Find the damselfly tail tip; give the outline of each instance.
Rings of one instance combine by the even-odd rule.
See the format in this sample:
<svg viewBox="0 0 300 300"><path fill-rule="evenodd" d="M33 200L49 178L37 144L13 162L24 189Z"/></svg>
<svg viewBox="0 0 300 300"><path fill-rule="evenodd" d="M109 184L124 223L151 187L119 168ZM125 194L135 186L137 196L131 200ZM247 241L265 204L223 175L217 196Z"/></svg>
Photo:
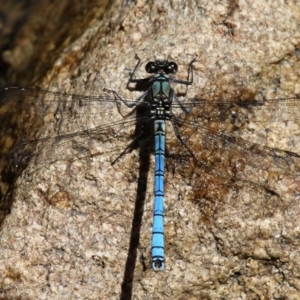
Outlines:
<svg viewBox="0 0 300 300"><path fill-rule="evenodd" d="M164 260L158 258L152 262L152 266L153 270L158 271L163 271L165 269L165 265Z"/></svg>

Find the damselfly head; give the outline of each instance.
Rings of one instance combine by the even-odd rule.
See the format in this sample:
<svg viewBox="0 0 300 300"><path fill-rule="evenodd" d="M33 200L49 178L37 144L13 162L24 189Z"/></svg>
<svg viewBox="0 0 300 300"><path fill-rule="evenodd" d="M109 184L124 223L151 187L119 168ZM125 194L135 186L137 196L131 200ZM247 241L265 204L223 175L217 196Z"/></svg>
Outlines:
<svg viewBox="0 0 300 300"><path fill-rule="evenodd" d="M178 68L177 64L174 62L166 60L156 60L155 62L151 61L147 63L145 69L147 73L157 73L174 74L177 72Z"/></svg>

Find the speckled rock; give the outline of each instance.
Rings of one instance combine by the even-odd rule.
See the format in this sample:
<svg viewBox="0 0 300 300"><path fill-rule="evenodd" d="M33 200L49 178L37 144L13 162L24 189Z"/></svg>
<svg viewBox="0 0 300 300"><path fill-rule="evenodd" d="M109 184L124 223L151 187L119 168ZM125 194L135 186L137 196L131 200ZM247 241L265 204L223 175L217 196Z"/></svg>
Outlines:
<svg viewBox="0 0 300 300"><path fill-rule="evenodd" d="M264 165L254 167L243 164L243 152L238 159L235 180L218 175L232 173L227 171L229 159L222 152L202 155L216 167L212 170L202 169L188 161L186 166L167 163L165 232L166 238L166 271L154 272L151 268L150 248L153 198L153 154L150 155L150 167L147 171L147 156L135 150L127 154L112 167L110 163L120 152L126 141L115 142L112 152L110 143L96 141L88 149L93 155L87 159L59 160L59 154L63 158L76 152L66 142L65 147L58 146L57 152L40 154L50 158L45 164L37 165L38 159L30 163L17 181L12 211L3 224L0 239L0 297L8 299L263 299L300 299L299 264L300 205L299 200L300 180L297 174L299 167L297 159L282 174L279 167L270 168L273 158L266 160ZM122 8L117 2L102 20L95 19L84 33L66 48L42 82L44 88L88 95L98 95L104 87L118 90L124 97L133 98L141 93L126 89L129 71L136 65L135 53L139 55L143 63L156 58L170 58L179 64L178 78L187 78L188 63L196 56L194 83L187 91L187 97L204 97L208 100L233 99L251 100L289 97L299 93L300 4L296 1L207 1L138 1ZM288 120L283 109L276 113L277 122L256 123L251 121L235 133L240 137L259 144L299 153L299 119ZM117 110L110 111L99 120L96 105L84 110L89 112L57 123L49 116L40 130L41 136L86 129L121 119ZM251 113L253 120L264 120L264 116L259 109ZM78 65L68 64L77 53L81 53ZM170 147L178 145L170 128ZM146 76L142 65L138 72L138 78ZM225 124L222 130L231 130L231 124ZM186 92L182 87L176 87L176 92ZM103 36L103 28L109 28L107 35ZM193 151L201 151L196 143ZM221 162L218 170L217 161Z"/></svg>

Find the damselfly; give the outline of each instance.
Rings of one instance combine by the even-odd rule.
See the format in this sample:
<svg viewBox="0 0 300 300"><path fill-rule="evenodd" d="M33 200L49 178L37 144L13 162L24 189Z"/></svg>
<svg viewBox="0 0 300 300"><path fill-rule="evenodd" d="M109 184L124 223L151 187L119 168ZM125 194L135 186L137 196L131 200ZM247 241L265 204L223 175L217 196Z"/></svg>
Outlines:
<svg viewBox="0 0 300 300"><path fill-rule="evenodd" d="M155 162L154 210L152 240L152 266L154 270L161 270L165 269L164 244L164 183L165 161L165 121L169 121L179 142L168 149L168 156L179 164L183 160L186 164L188 156L198 168L211 169L214 175L224 178L244 178L248 176L245 166L250 166L253 170L274 171L284 175L299 176L299 155L295 153L265 146L257 143L252 143L242 138L241 132L245 124L254 123L265 126L264 122L278 121L284 115L287 120L298 122L299 97L275 99L251 100L227 99L213 100L194 97L190 100L181 100L176 95L170 83L189 85L193 84L193 68L194 58L189 65L189 80L180 80L173 78L178 68L176 63L168 60L157 60L146 64L146 72L154 75L149 78L135 79L135 73L141 62L139 58L134 70L130 75L129 83L135 83L143 88L144 92L135 100L123 99L117 92L105 89L105 93L98 96L69 95L63 93L21 88L6 88L0 91L0 105L18 105L23 108L26 102L29 111L41 116L50 115L59 124L59 135L47 136L21 142L12 150L11 157L14 164L24 164L31 160L38 165L45 165L61 160L70 160L91 155L90 147L103 141L107 142L119 139L123 141L125 146L111 163L115 164L122 156L133 148L145 135L144 129L146 124L153 123L155 144L154 148ZM72 128L72 121L83 116L98 120L98 124L90 128L81 123L82 130ZM134 111L143 105L143 115L135 116L133 112L124 118L121 114L121 108L123 104ZM110 120L111 111L119 111L119 120ZM66 124L64 118L68 118L69 126L60 126ZM110 143L110 147L114 150L114 143ZM213 161L212 156L219 156ZM225 163L227 168L221 165Z"/></svg>

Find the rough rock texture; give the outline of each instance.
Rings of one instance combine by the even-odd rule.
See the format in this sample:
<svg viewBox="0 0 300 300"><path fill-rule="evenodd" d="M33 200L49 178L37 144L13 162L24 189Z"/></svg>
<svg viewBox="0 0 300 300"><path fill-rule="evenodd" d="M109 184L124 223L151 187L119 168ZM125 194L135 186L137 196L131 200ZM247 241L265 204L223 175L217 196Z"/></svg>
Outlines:
<svg viewBox="0 0 300 300"><path fill-rule="evenodd" d="M60 144L51 151L41 149L41 156L31 161L16 183L13 208L2 225L0 257L0 296L4 299L270 299L300 299L299 251L300 215L299 195L300 185L298 159L281 173L274 162L274 168L270 168L271 158L256 167L244 165L243 153L236 160L235 180L224 175L234 172L227 169L231 158L222 153L202 154L203 158L215 168L200 168L188 159L185 165L169 162L166 174L166 271L154 272L151 268L150 241L151 237L153 194L153 155L135 150L123 157L112 167L110 163L129 141L106 141L100 138L88 146L92 157L70 161L64 158L75 156L80 139ZM129 71L135 66L137 53L144 63L155 58L170 58L179 64L178 78L187 79L188 64L196 55L194 83L188 90L188 97L204 97L208 100L281 98L299 94L299 80L300 6L297 1L262 2L258 1L159 1L129 3L115 3L101 20L94 19L84 33L67 46L39 85L51 90L61 90L71 93L94 95L101 93L104 87L115 89L124 97L133 98L141 94L126 89ZM286 118L283 106L280 111L273 110L278 122L265 122L262 127L251 121L237 130L236 134L257 143L299 153L299 118L292 121ZM96 105L78 108L78 112L71 115L61 112L62 120L45 115L44 125L40 130L40 137L76 131L123 119L116 108L99 117ZM256 120L265 119L258 108L249 115ZM170 148L179 146L170 128ZM201 141L195 141L193 151L200 152ZM231 125L226 123L222 130L232 130ZM146 76L140 67L137 77ZM177 92L186 93L185 89L179 86Z"/></svg>
<svg viewBox="0 0 300 300"><path fill-rule="evenodd" d="M89 28L94 21L100 20L109 5L109 1L98 0L84 1L58 0L26 1L13 0L0 3L0 87L11 86L21 86L38 87L43 84L47 85L45 80L52 80L47 75L49 70L53 70L53 64L59 60L66 49L71 44ZM14 181L16 171L8 166L8 155L13 145L19 140L25 138L24 129L31 132L31 138L35 135L39 127L32 118L27 122L28 118L27 114L28 108L21 106L15 101L12 105L0 107L0 221L2 224L3 216L10 210L12 198L8 196L10 184ZM84 54L83 50L71 53L69 49L69 55L65 55L64 71L70 74L74 65L78 64ZM58 74L60 70L59 64L52 74L59 82ZM107 28L103 27L99 32L99 36L106 34ZM87 48L90 40L81 46ZM5 100L1 92L1 104ZM7 197L2 199L3 195Z"/></svg>

